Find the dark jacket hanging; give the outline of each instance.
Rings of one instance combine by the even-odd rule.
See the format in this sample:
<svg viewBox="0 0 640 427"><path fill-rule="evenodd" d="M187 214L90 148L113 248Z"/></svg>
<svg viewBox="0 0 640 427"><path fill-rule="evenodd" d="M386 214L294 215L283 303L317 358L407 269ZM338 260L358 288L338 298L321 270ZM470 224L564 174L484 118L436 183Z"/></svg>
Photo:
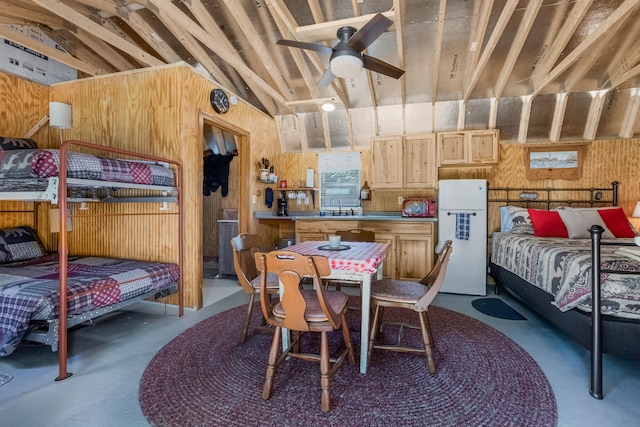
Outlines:
<svg viewBox="0 0 640 427"><path fill-rule="evenodd" d="M232 155L209 154L203 157L204 168L203 193L207 197L213 192L217 191L218 187L221 187L221 196L226 197L228 193L228 184L230 163L234 156Z"/></svg>

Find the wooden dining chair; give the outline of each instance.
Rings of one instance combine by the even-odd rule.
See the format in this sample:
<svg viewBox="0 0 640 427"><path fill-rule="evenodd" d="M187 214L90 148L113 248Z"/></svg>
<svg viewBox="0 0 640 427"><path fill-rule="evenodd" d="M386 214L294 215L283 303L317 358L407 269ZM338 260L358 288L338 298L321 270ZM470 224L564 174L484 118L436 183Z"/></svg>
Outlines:
<svg viewBox="0 0 640 427"><path fill-rule="evenodd" d="M261 284L259 271L256 267L254 254L260 251L263 245L263 241L260 235L253 234L242 233L230 240L233 250L233 255L234 267L239 283L242 288L249 296L249 300L244 317L239 341L244 343L249 328L273 331L273 328L269 328L264 320L261 325L252 325L251 321L256 293L260 291ZM265 289L265 293L270 296L279 293L279 284L278 277L274 274L270 274L267 278L267 285Z"/></svg>
<svg viewBox="0 0 640 427"><path fill-rule="evenodd" d="M274 251L255 255L255 262L261 274L261 288L260 297L263 314L267 323L275 327L262 396L265 401L272 397L274 377L278 366L290 356L320 363L321 405L322 411L327 412L331 410L330 391L330 380L347 356L351 365L355 364L354 353L346 318L348 307L348 296L342 292L325 290L319 277L329 275L331 271L327 257L318 256L308 256L286 251ZM319 354L300 353L300 332L321 332L321 341ZM345 344L345 348L337 358L331 358L329 352L328 333L341 328ZM268 284L267 278L269 274L277 274L283 288L280 302L274 305L266 295ZM290 345L280 354L282 328L290 329L293 336ZM310 277L313 281L313 289L303 289L298 285L303 277Z"/></svg>
<svg viewBox="0 0 640 427"><path fill-rule="evenodd" d="M349 230L339 230L335 232L335 234L341 236L341 241L364 242L375 242L375 232L373 231L361 229L351 229Z"/></svg>
<svg viewBox="0 0 640 427"><path fill-rule="evenodd" d="M371 304L375 308L368 349L368 360L370 364L373 348L403 352L414 352L425 353L430 373L435 373L435 365L433 355L434 342L428 315L428 308L440 290L443 284L450 256L452 252L452 240L447 240L444 245L432 270L420 282L401 281L385 279L372 283L371 294ZM379 339L384 313L384 307L396 307L408 309L417 312L419 320L419 326L402 322L385 322L385 324L394 325L400 327L397 344L377 344L375 340ZM424 346L420 348L407 346L402 343L403 328L420 329Z"/></svg>
<svg viewBox="0 0 640 427"><path fill-rule="evenodd" d="M375 242L375 232L373 231L361 229L352 229L348 230L339 230L334 233L340 236L342 242ZM360 287L361 283L357 281L341 280L332 280L325 280L325 286L331 285L335 287L335 290L341 291L342 285L356 287Z"/></svg>

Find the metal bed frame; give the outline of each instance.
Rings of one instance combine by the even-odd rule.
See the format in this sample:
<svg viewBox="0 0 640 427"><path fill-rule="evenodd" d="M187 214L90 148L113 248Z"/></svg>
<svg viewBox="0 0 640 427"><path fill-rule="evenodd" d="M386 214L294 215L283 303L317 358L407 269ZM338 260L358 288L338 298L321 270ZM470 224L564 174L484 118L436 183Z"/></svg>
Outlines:
<svg viewBox="0 0 640 427"><path fill-rule="evenodd" d="M613 243L601 242L601 236L604 231L602 227L595 225L589 229L591 236L592 270L592 310L590 314L577 309L562 312L552 306L553 297L546 292L530 284L516 275L494 264L489 261L489 272L496 282L496 294L502 286L518 300L528 306L571 337L591 353L590 382L590 395L597 399L603 399L602 358L603 352L636 357L640 356L640 322L601 314L600 285L601 273L633 274L637 273L608 270L602 270L600 264L600 246ZM488 195L492 192L502 192L506 197L487 198L488 203L500 203L527 207L543 205L548 211L552 206L567 205L587 205L591 207L611 205L618 206L618 182L613 182L610 188L571 188L563 189L541 188L488 188ZM572 192L588 194L585 199L565 199L552 197L557 192L563 193ZM636 344L630 346L630 337L637 337ZM540 200L537 196L541 194L545 195ZM517 192L517 199L511 196Z"/></svg>
<svg viewBox="0 0 640 427"><path fill-rule="evenodd" d="M67 209L68 202L100 201L109 203L118 202L178 202L179 232L179 282L172 287L178 294L179 318L184 316L183 266L184 262L183 236L184 232L182 185L182 171L180 162L158 157L76 140L67 140L60 147L59 177L49 178L47 189L40 191L16 192L0 192L0 200L34 202L34 215L37 215L37 202L48 202L59 205L59 221L58 247L60 271L59 290L61 296L58 319L42 323L48 330L33 330L28 332L27 339L51 345L53 351L58 350L59 372L54 381L62 381L73 375L67 370L68 348L68 329L79 324L146 298L153 297L160 298L175 292L167 291L155 291L107 307L76 315L68 315L66 302L68 275L68 261L67 220L69 216ZM176 187L171 187L67 178L67 155L72 147L81 147L117 155L133 157L141 160L132 160L158 163L175 169ZM108 197L102 200L68 197L68 187L75 187L95 188L152 190L161 192L161 196L128 197L124 198ZM138 215L158 215L151 213Z"/></svg>

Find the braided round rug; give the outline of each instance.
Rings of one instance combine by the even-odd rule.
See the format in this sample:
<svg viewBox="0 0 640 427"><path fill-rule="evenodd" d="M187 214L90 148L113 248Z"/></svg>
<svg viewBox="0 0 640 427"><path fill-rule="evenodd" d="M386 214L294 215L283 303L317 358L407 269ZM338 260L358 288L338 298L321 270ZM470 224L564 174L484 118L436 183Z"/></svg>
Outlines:
<svg viewBox="0 0 640 427"><path fill-rule="evenodd" d="M556 401L548 381L536 362L519 346L503 334L477 320L450 310L433 306L429 311L435 343L436 375L429 374L423 355L375 350L367 374L359 374L359 367L344 363L331 380L332 411L325 414L320 409L319 364L293 358L282 363L276 373L272 399L264 401L261 397L271 339L271 335L252 330L243 344L237 342L245 307L238 307L206 319L179 335L156 354L142 376L139 393L141 408L148 421L155 426L390 426L555 426L557 422ZM360 311L350 311L348 320L355 349L359 356ZM302 337L302 349L314 353L319 347L319 334L309 333ZM340 331L331 335L330 349L332 356L343 347ZM385 320L400 318L413 313L386 309ZM397 329L384 325L381 340L394 340ZM405 330L405 339L418 343L420 335Z"/></svg>

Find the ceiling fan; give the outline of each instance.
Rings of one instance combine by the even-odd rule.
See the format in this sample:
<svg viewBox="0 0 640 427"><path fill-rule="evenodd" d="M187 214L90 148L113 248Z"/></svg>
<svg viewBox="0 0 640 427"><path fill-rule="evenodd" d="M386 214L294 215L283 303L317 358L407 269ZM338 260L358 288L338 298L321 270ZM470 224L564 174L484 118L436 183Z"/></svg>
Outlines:
<svg viewBox="0 0 640 427"><path fill-rule="evenodd" d="M378 13L359 30L348 26L339 28L337 32L338 43L332 48L325 45L285 39L279 40L276 44L330 54L330 65L318 83L318 87L324 87L329 85L335 77L346 78L352 78L358 76L363 68L398 79L404 74L404 70L378 59L362 53L365 49L375 41L393 22L382 14Z"/></svg>

